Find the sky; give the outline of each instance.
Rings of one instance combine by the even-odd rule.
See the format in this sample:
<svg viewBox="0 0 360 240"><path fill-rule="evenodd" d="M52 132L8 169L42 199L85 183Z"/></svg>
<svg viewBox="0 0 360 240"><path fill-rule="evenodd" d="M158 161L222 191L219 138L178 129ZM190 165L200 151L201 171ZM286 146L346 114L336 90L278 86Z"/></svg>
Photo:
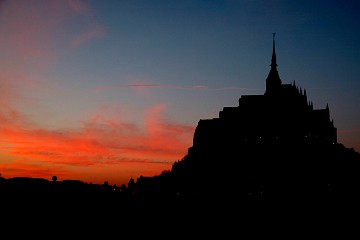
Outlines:
<svg viewBox="0 0 360 240"><path fill-rule="evenodd" d="M89 183L121 185L141 176L154 176L171 169L173 163L183 158L192 145L193 135L199 119L215 118L224 107L237 106L241 95L264 94L266 77L270 69L272 46L272 33L276 32L276 48L278 71L283 83L294 82L307 92L308 100L313 102L314 109L324 109L328 103L331 118L338 132L338 141L347 147L360 151L360 1L310 0L299 1L271 0L180 0L174 1L150 0L0 0L0 173L2 177L38 177L51 180L52 176L57 176L58 180L75 179Z"/></svg>

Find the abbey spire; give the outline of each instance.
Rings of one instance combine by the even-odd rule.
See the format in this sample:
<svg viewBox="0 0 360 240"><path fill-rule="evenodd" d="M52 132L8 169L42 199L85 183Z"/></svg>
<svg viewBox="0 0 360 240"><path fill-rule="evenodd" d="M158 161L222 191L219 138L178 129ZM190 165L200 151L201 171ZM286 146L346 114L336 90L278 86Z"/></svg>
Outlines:
<svg viewBox="0 0 360 240"><path fill-rule="evenodd" d="M274 92L280 87L282 83L277 70L276 54L275 47L275 33L273 33L273 47L271 63L271 67L270 71L266 80L266 94L270 94Z"/></svg>
<svg viewBox="0 0 360 240"><path fill-rule="evenodd" d="M270 64L271 68L275 68L275 70L277 66L276 59L275 43L275 33L273 33L273 48L272 57L271 66Z"/></svg>

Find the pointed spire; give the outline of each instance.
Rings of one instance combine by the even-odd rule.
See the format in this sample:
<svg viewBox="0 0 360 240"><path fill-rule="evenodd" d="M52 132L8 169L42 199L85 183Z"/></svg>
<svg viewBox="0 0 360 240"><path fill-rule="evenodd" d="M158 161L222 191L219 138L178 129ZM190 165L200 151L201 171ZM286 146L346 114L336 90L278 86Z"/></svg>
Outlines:
<svg viewBox="0 0 360 240"><path fill-rule="evenodd" d="M330 113L328 104L327 102L326 109L327 117L330 118Z"/></svg>
<svg viewBox="0 0 360 240"><path fill-rule="evenodd" d="M272 56L271 65L269 65L273 68L276 68L277 66L276 59L275 44L275 33L273 33L273 49Z"/></svg>
<svg viewBox="0 0 360 240"><path fill-rule="evenodd" d="M266 91L265 93L269 94L276 93L280 86L281 86L282 82L279 76L277 69L276 55L275 46L275 33L273 33L273 47L272 52L271 67L270 71L266 80Z"/></svg>

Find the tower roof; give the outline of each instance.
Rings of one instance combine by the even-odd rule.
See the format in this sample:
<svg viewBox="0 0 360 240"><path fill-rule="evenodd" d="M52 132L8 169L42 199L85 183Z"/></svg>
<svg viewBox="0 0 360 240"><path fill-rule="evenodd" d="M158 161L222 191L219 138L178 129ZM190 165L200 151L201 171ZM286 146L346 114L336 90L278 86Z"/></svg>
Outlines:
<svg viewBox="0 0 360 240"><path fill-rule="evenodd" d="M273 46L271 64L270 63L271 68L270 71L266 80L266 91L265 93L269 94L275 91L281 86L282 82L279 76L277 69L276 55L275 42L275 33L273 33Z"/></svg>

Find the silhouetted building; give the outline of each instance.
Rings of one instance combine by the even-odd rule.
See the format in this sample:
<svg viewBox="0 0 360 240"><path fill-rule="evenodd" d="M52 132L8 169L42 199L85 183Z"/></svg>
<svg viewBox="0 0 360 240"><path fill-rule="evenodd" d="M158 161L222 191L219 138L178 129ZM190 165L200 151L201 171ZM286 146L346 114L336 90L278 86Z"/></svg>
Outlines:
<svg viewBox="0 0 360 240"><path fill-rule="evenodd" d="M291 84L282 84L277 68L275 46L275 39L273 39L273 50L271 64L271 68L266 80L266 89L264 95L243 95L239 100L239 105L236 107L224 107L219 114L219 118L200 120L195 132L193 144L195 148L205 148L227 144L236 144L240 142L277 141L298 143L302 142L333 143L337 143L337 131L333 123L330 119L329 107L322 109L313 109L312 103L308 101L306 91L295 85L295 82Z"/></svg>
<svg viewBox="0 0 360 240"><path fill-rule="evenodd" d="M184 158L174 163L170 173L162 174L167 183L161 186L173 189L173 193L187 195L200 195L208 198L232 195L229 199L257 199L315 199L320 196L324 199L335 193L340 196L345 192L351 192L351 188L359 184L359 176L354 171L359 165L359 154L353 150L348 149L337 142L337 131L331 118L328 105L323 109L313 109L313 103L307 99L307 93L294 83L283 84L276 67L275 33L273 39L271 66L270 71L266 79L266 89L264 95L244 95L240 97L238 107L224 107L217 118L199 120L193 139L193 144Z"/></svg>

